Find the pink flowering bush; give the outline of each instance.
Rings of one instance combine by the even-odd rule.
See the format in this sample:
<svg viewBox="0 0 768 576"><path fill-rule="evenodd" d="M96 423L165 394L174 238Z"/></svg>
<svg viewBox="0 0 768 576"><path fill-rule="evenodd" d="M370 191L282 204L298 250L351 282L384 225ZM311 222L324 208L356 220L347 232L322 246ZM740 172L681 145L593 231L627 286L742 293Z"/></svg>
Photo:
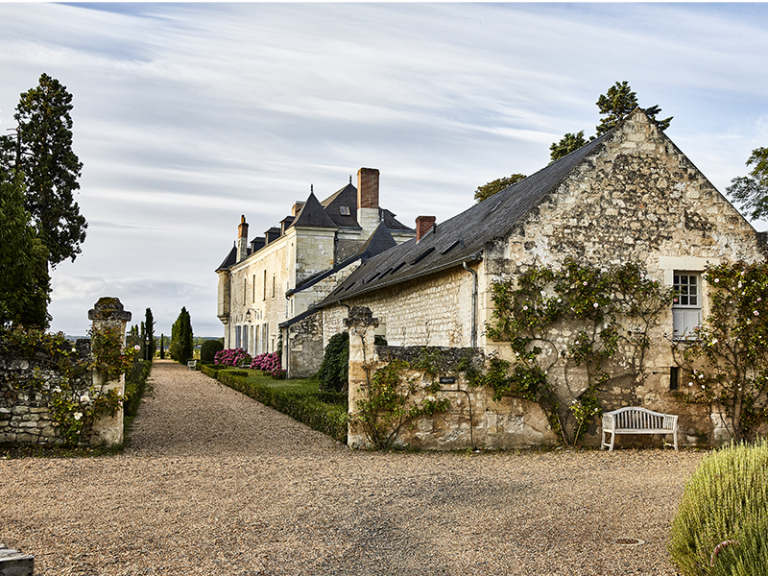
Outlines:
<svg viewBox="0 0 768 576"><path fill-rule="evenodd" d="M234 349L225 349L218 352L214 355L214 364L226 366L239 367L248 366L251 361L251 357L242 348L236 348Z"/></svg>
<svg viewBox="0 0 768 576"><path fill-rule="evenodd" d="M285 378L285 370L282 369L281 364L281 360L277 353L265 353L253 357L250 367L252 369L259 370L272 376L279 379Z"/></svg>

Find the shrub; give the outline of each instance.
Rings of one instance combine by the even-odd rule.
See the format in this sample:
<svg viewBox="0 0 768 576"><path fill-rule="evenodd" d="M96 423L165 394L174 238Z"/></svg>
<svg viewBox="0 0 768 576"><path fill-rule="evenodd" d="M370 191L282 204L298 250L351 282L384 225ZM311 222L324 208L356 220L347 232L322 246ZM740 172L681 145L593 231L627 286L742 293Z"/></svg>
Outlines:
<svg viewBox="0 0 768 576"><path fill-rule="evenodd" d="M254 370L259 370L276 378L281 379L285 379L285 370L282 369L280 356L275 352L273 353L267 353L255 356L251 361L250 368Z"/></svg>
<svg viewBox="0 0 768 576"><path fill-rule="evenodd" d="M233 349L224 349L214 354L214 363L218 365L235 367L250 366L251 358L243 349L239 348Z"/></svg>
<svg viewBox="0 0 768 576"><path fill-rule="evenodd" d="M673 523L668 551L684 576L750 576L764 573L768 562L768 543L765 539L768 529L768 442L764 439L754 445L730 445L716 452L701 462L686 486L684 495Z"/></svg>
<svg viewBox="0 0 768 576"><path fill-rule="evenodd" d="M315 377L320 381L320 388L321 392L340 392L346 388L348 377L349 349L349 332L343 332L335 335L330 339L325 349L323 361Z"/></svg>
<svg viewBox="0 0 768 576"><path fill-rule="evenodd" d="M223 343L219 340L204 340L201 346L200 358L202 363L212 364L216 353L222 351L224 348Z"/></svg>

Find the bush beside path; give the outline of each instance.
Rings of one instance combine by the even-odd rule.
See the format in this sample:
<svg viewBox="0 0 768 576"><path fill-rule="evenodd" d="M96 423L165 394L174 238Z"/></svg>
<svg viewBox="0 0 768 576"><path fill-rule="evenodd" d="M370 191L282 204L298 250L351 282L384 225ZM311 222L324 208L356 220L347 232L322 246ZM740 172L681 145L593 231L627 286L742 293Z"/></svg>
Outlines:
<svg viewBox="0 0 768 576"><path fill-rule="evenodd" d="M705 453L665 450L567 451L504 453L374 453L350 451L331 439L198 373L169 361L156 361L151 377L152 395L146 398L134 423L131 446L118 456L76 459L25 459L0 461L0 543L35 556L35 575L132 575L147 574L252 576L259 575L627 575L675 575L666 552L669 527L687 479Z"/></svg>

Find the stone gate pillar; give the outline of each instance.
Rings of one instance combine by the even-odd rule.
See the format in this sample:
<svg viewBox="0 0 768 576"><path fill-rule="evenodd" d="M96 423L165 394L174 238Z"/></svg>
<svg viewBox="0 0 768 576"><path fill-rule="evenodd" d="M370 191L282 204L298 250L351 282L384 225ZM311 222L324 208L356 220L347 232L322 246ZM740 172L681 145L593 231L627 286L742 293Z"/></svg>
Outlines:
<svg viewBox="0 0 768 576"><path fill-rule="evenodd" d="M374 343L376 327L379 323L378 319L372 317L372 311L366 307L355 306L350 309L349 316L344 322L349 332L349 365L348 388L349 421L348 426L348 445L353 448L360 448L367 447L369 443L360 424L356 420L357 410L357 400L364 397L369 381L372 377L378 360L376 356Z"/></svg>
<svg viewBox="0 0 768 576"><path fill-rule="evenodd" d="M101 297L88 314L88 318L92 321L94 330L114 329L118 331L121 336L122 345L125 346L125 337L126 325L132 318L131 312L126 311L118 298L108 297ZM91 438L91 444L101 444L109 447L121 444L123 440L123 410L122 405L114 416L104 416L93 423L93 432ZM121 396L125 394L125 374L121 375L118 380L106 381L106 375L98 370L94 370L93 383L95 388L105 393L112 389L116 389Z"/></svg>

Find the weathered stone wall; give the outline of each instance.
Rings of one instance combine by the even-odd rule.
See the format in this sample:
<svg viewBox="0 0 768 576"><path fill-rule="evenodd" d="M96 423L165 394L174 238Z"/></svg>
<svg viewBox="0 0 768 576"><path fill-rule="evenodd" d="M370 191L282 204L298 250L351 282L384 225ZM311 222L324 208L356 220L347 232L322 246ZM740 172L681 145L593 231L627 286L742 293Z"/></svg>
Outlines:
<svg viewBox="0 0 768 576"><path fill-rule="evenodd" d="M475 349L463 348L430 348L437 373L433 376L423 370L407 369L402 372L400 393L406 394L410 385L413 391L409 393L408 406L419 405L429 397L439 400L450 399L450 408L433 416L419 416L403 426L395 442L396 446L427 450L453 450L471 448L504 449L557 444L557 439L550 427L545 413L535 404L524 400L507 397L498 402L493 401L491 389L470 386L466 378L466 372L458 372L459 360L468 355L473 358L472 362L477 368L483 364L482 353ZM358 417L357 404L358 400L367 398L367 390L374 373L396 359L413 364L425 348L421 346L406 347L374 346L373 341L378 321L367 308L355 307L351 311L346 323L350 333L349 393L350 420L348 434L348 445L354 448L368 448L371 444ZM436 382L440 384L438 391L431 388Z"/></svg>
<svg viewBox="0 0 768 576"><path fill-rule="evenodd" d="M0 346L0 442L12 442L48 445L63 444L64 440L53 419L49 407L52 393L61 391L67 383L75 396L86 402L94 401L93 394L106 394L114 388L121 397L125 391L124 374L117 380L107 381L100 370L88 371L70 381L59 366L63 350L47 350L39 346L32 354L4 341ZM86 425L81 436L81 442L86 444L112 446L123 443L123 410L121 406L114 415L102 417L93 422L84 421ZM124 340L126 323L131 319L131 313L124 310L118 298L106 297L99 300L88 314L97 330L116 329ZM92 359L90 340L82 339L72 343L66 342L81 361L91 363Z"/></svg>
<svg viewBox="0 0 768 576"><path fill-rule="evenodd" d="M741 260L755 262L765 258L765 244L752 227L675 146L672 142L640 113L636 113L548 198L516 225L508 236L487 247L480 313L483 323L490 320L493 308L489 287L494 281L515 277L534 264L561 265L567 257L605 267L630 262L642 263L650 275L670 288L675 271L703 273L707 264ZM716 430L709 408L681 403L670 392L670 367L675 366L671 349L672 309L662 313L650 333L652 346L647 355L642 378L617 377L609 383L601 399L606 411L628 405L639 405L660 412L680 414L681 444L718 443L723 435ZM509 345L484 339L480 343L489 353L494 351L511 360ZM585 443L599 445L599 426L592 426ZM708 311L707 285L702 283L702 316L706 318ZM574 326L561 326L550 335L555 339L564 337ZM553 378L565 371L563 360L553 367ZM622 443L635 440L622 437Z"/></svg>
<svg viewBox="0 0 768 576"><path fill-rule="evenodd" d="M38 352L30 359L18 350L10 349L0 356L0 442L12 442L50 445L62 443L48 408L48 394L61 385L65 378L58 369L56 358L51 358L42 350ZM80 357L85 360L90 354L90 340L78 340L75 346ZM92 378L90 373L75 383L76 388L85 394L92 385Z"/></svg>
<svg viewBox="0 0 768 576"><path fill-rule="evenodd" d="M284 366L287 366L286 378L306 378L316 373L319 369L322 362L324 348L323 343L322 314L316 313L288 327L287 334L287 342L284 341Z"/></svg>
<svg viewBox="0 0 768 576"><path fill-rule="evenodd" d="M402 346L420 345L426 346L465 347L471 345L472 291L473 276L460 266L416 281L409 282L344 301L348 306L364 306L370 308L380 321L376 334L385 336L389 345ZM323 335L325 345L334 334L344 330L343 320L347 315L347 309L344 305L323 309ZM482 325L478 325L478 332L482 329Z"/></svg>

